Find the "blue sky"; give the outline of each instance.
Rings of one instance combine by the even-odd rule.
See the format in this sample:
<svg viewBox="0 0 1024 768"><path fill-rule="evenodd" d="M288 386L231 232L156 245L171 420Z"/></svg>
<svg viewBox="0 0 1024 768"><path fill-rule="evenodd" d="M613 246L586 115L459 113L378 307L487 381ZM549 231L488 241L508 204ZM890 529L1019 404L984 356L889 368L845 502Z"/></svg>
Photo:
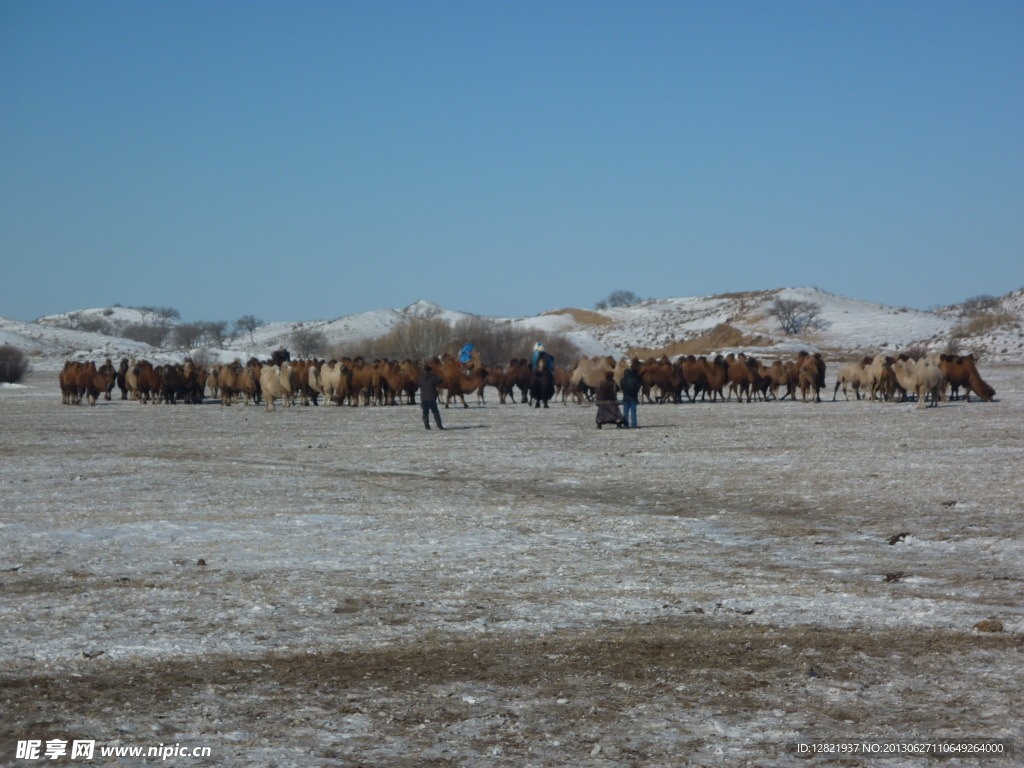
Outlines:
<svg viewBox="0 0 1024 768"><path fill-rule="evenodd" d="M20 319L110 303L175 306L186 319L231 320L250 312L270 321L326 318L426 299L469 312L515 317L566 306L590 306L616 288L660 298L803 285L868 300L922 308L1024 287L1024 4L1017 2L682 2L660 3L546 2L282 3L250 2L0 2L0 316Z"/></svg>

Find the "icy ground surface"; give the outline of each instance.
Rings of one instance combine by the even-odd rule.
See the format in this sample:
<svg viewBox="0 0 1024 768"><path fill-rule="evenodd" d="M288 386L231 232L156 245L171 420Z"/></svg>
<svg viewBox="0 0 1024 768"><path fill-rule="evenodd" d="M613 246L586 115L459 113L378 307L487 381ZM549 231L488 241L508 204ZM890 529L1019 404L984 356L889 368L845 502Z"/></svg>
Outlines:
<svg viewBox="0 0 1024 768"><path fill-rule="evenodd" d="M549 766L808 765L786 748L798 739L1013 737L1021 752L1024 699L1024 367L981 366L998 393L996 403L951 403L923 412L910 405L851 402L640 406L640 431L595 430L592 407L507 405L442 411L447 431L423 431L418 408L258 408L101 402L94 408L61 406L55 374L33 375L25 387L0 389L0 765L14 764L15 739L96 739L102 744L211 746L214 758L166 764L245 766ZM990 616L1002 621L1003 632L982 634L972 627ZM846 764L925 765L927 760L889 760Z"/></svg>

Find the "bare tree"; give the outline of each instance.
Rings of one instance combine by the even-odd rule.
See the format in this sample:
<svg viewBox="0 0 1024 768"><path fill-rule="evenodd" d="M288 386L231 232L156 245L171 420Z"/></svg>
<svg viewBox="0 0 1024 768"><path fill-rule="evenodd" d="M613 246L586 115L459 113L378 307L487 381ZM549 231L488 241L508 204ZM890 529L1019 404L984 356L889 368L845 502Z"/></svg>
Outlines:
<svg viewBox="0 0 1024 768"><path fill-rule="evenodd" d="M165 325L169 324L171 320L180 320L180 313L177 309L170 307L162 307L144 306L135 308L145 315L153 315L156 322Z"/></svg>
<svg viewBox="0 0 1024 768"><path fill-rule="evenodd" d="M18 348L6 343L0 346L0 382L11 383L19 383L31 369L29 362L25 354Z"/></svg>
<svg viewBox="0 0 1024 768"><path fill-rule="evenodd" d="M224 342L227 332L228 323L225 321L208 321L198 323L203 329L203 334L210 343L217 347L223 347Z"/></svg>
<svg viewBox="0 0 1024 768"><path fill-rule="evenodd" d="M828 324L820 317L821 309L821 305L813 302L805 302L803 318L803 331L812 331L824 329Z"/></svg>
<svg viewBox="0 0 1024 768"><path fill-rule="evenodd" d="M307 358L321 354L327 344L326 336L322 330L312 328L298 327L292 333L289 340L289 344L301 358Z"/></svg>
<svg viewBox="0 0 1024 768"><path fill-rule="evenodd" d="M608 308L632 306L641 302L641 297L631 291L619 289L612 292L608 297L597 302L595 306L599 310Z"/></svg>
<svg viewBox="0 0 1024 768"><path fill-rule="evenodd" d="M246 331L250 334L250 342L254 344L253 331L257 328L264 325L264 321L250 314L242 317L235 321L235 325L236 331Z"/></svg>
<svg viewBox="0 0 1024 768"><path fill-rule="evenodd" d="M777 319L784 333L788 335L796 335L808 331L817 330L825 326L820 317L821 306L816 303L798 300L777 298L768 308L767 314Z"/></svg>
<svg viewBox="0 0 1024 768"><path fill-rule="evenodd" d="M397 359L428 359L441 354L450 348L465 341L468 330L464 328L462 337L457 336L451 324L440 318L430 317L428 318L414 318L394 326L388 334L353 345L350 350L340 350L342 354L334 356L361 356L368 359L382 357Z"/></svg>
<svg viewBox="0 0 1024 768"><path fill-rule="evenodd" d="M353 344L335 346L330 352L335 358L350 357L427 360L445 353L456 355L464 343L472 343L485 365L507 364L511 358L528 358L532 352L534 343L540 341L559 363L572 363L579 357L579 350L566 336L517 327L508 322L496 321L478 317L468 317L452 325L439 318L415 318L395 326L387 335Z"/></svg>
<svg viewBox="0 0 1024 768"><path fill-rule="evenodd" d="M204 335L205 329L203 323L180 323L174 327L171 338L174 346L182 348L189 348L197 346Z"/></svg>

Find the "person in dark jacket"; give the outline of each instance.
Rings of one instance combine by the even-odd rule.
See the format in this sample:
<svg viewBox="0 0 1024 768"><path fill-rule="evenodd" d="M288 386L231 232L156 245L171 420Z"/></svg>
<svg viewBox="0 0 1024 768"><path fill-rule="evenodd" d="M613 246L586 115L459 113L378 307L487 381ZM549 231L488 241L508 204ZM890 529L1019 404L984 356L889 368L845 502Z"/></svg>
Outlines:
<svg viewBox="0 0 1024 768"><path fill-rule="evenodd" d="M429 417L431 412L438 429L443 430L437 403L438 395L438 388L444 381L434 372L431 366L427 364L423 373L418 379L420 393L423 422L426 429L430 430Z"/></svg>
<svg viewBox="0 0 1024 768"><path fill-rule="evenodd" d="M617 390L614 380L614 375L612 371L608 371L605 378L598 386L595 398L598 408L596 419L598 429L602 428L603 424L615 424L620 427L624 424L617 400Z"/></svg>
<svg viewBox="0 0 1024 768"><path fill-rule="evenodd" d="M622 402L623 420L627 427L637 429L637 407L642 383L640 378L638 361L634 361L632 365L626 369L620 381L620 389L622 393Z"/></svg>

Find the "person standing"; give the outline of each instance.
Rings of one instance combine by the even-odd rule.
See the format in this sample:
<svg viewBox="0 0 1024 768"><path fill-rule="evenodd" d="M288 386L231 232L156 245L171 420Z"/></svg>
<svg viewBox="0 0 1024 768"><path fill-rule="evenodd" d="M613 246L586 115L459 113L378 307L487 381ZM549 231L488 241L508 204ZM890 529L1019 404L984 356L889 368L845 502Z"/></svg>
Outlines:
<svg viewBox="0 0 1024 768"><path fill-rule="evenodd" d="M423 422L426 429L430 430L429 416L431 412L438 429L444 430L437 405L438 393L438 388L443 382L440 376L433 372L432 366L426 364L424 372L418 379L420 393Z"/></svg>
<svg viewBox="0 0 1024 768"><path fill-rule="evenodd" d="M628 428L637 428L637 409L642 382L639 373L639 361L635 360L624 372L619 384L622 395L623 421Z"/></svg>

